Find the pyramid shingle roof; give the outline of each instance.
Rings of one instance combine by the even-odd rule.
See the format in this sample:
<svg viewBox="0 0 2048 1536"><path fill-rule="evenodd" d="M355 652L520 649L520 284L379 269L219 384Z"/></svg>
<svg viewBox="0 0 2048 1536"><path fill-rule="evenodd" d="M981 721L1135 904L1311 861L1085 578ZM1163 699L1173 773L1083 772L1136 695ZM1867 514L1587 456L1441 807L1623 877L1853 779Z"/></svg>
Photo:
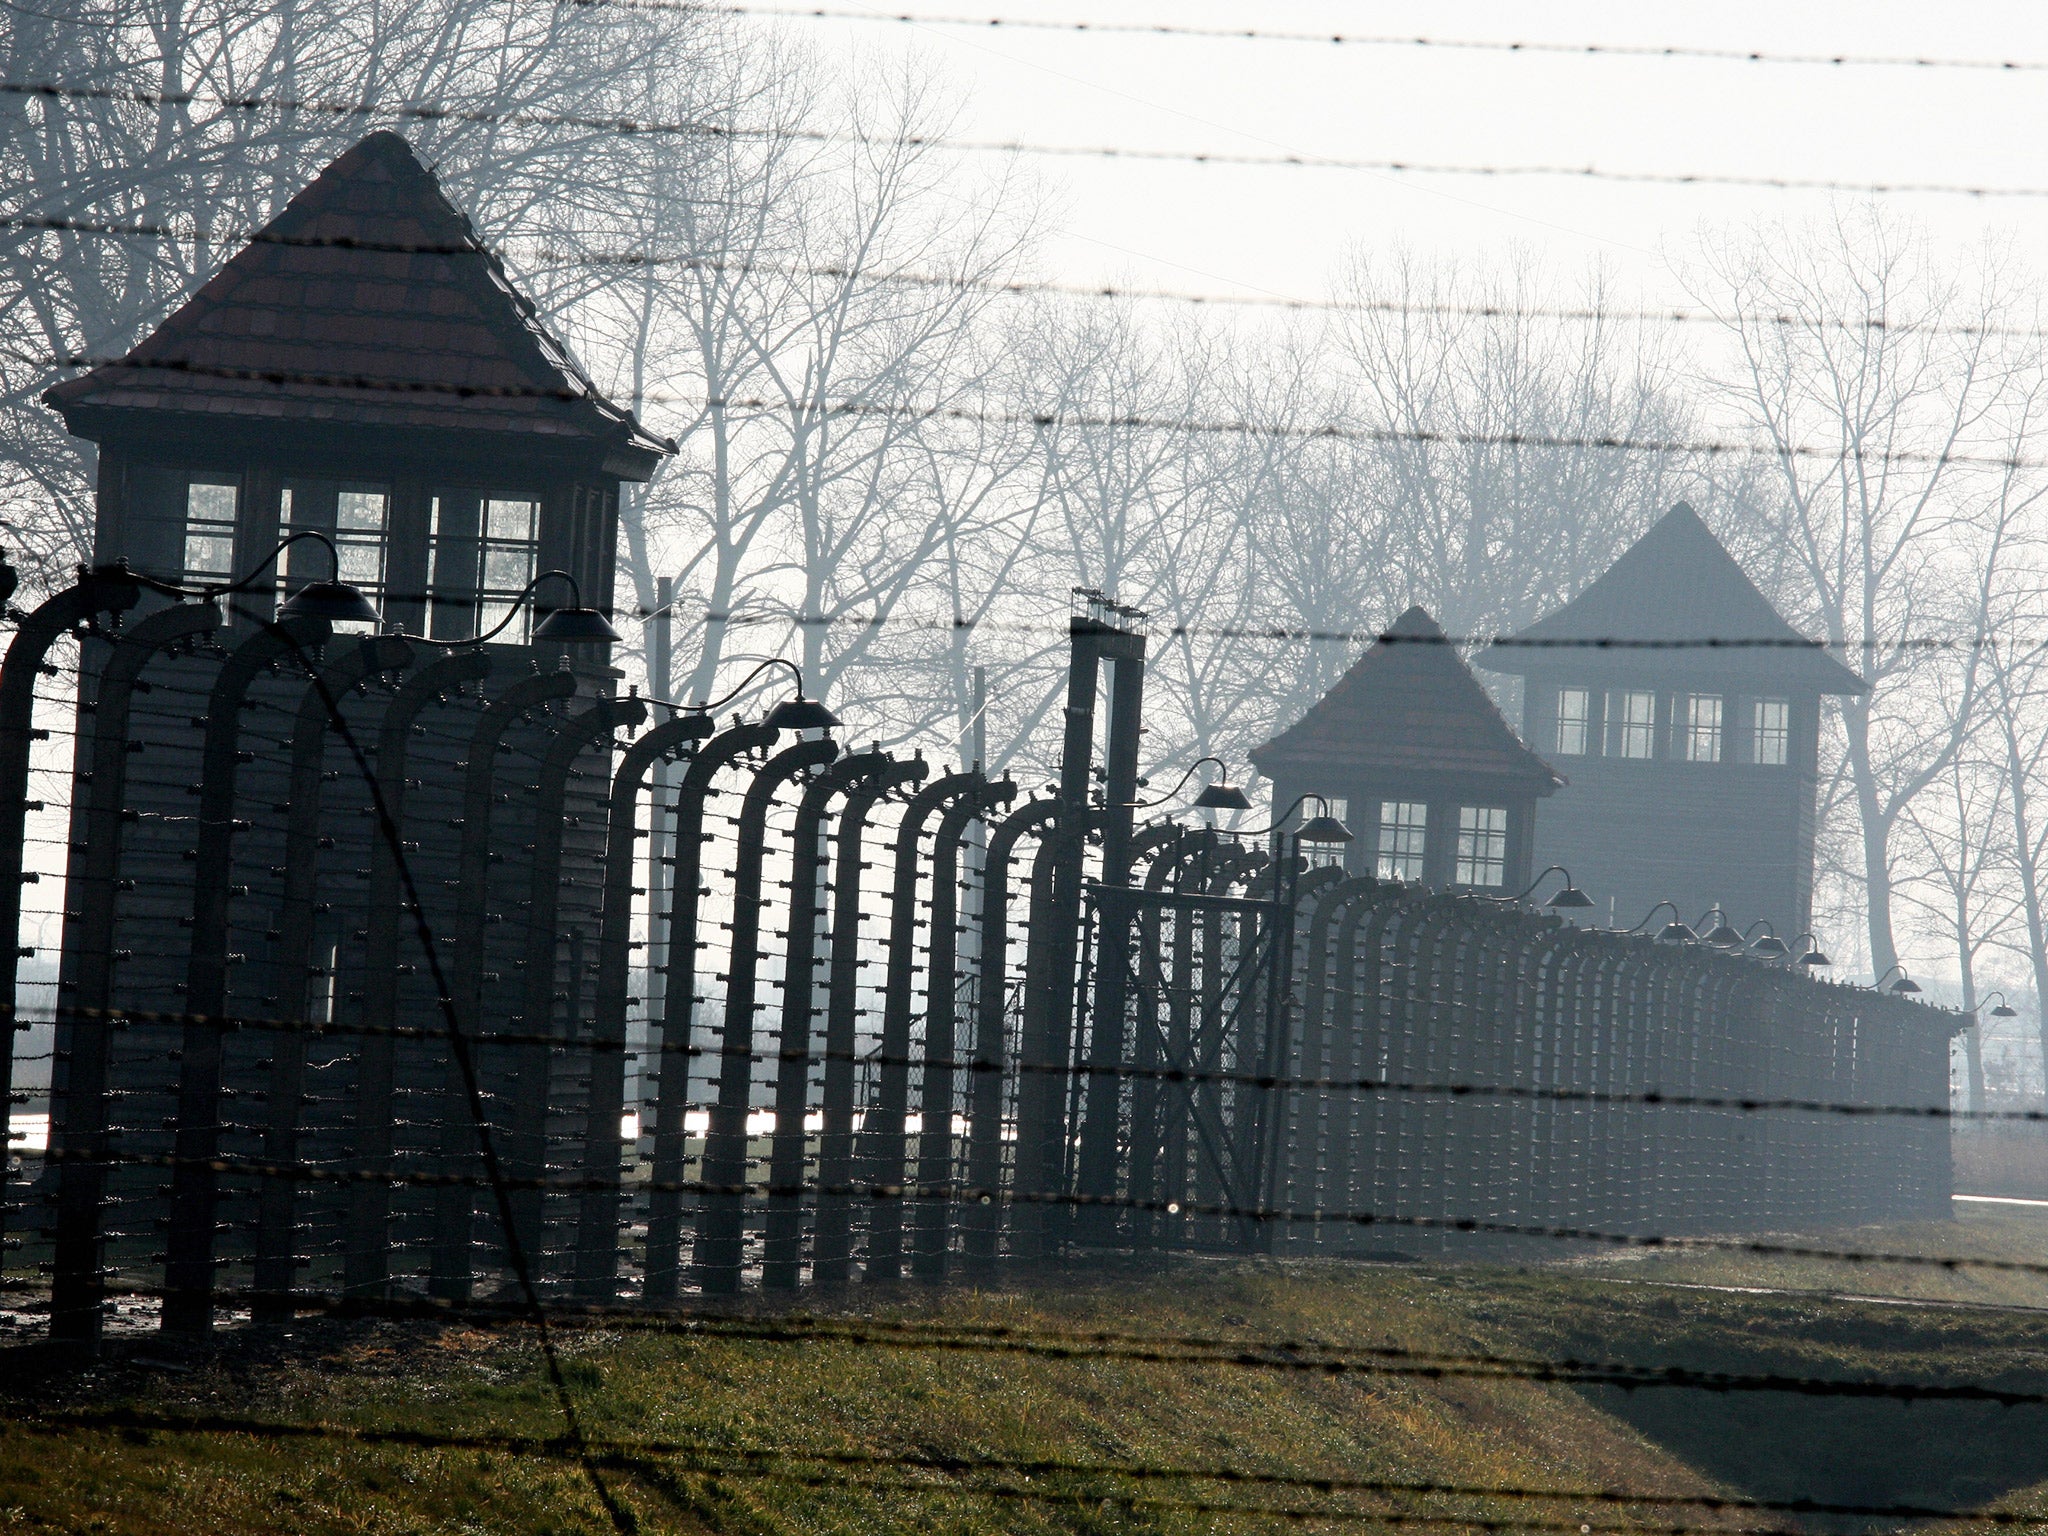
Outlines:
<svg viewBox="0 0 2048 1536"><path fill-rule="evenodd" d="M1476 659L1489 670L1518 673L1591 642L1615 642L1609 656L1669 649L1690 664L1735 667L1802 683L1824 693L1862 693L1868 686L1815 641L1801 635L1780 615L1688 504L1679 502L1574 599L1504 642L1487 647Z"/></svg>
<svg viewBox="0 0 2048 1536"><path fill-rule="evenodd" d="M1519 781L1530 793L1549 794L1564 781L1518 738L1432 618L1420 606L1408 608L1303 718L1250 755L1268 778L1280 771L1324 768L1488 776Z"/></svg>
<svg viewBox="0 0 2048 1536"><path fill-rule="evenodd" d="M661 455L675 450L598 392L400 135L379 131L341 155L128 356L52 388L43 397L85 436L139 413L186 413L206 419L494 433L566 447L582 442L608 455L612 472L643 479Z"/></svg>

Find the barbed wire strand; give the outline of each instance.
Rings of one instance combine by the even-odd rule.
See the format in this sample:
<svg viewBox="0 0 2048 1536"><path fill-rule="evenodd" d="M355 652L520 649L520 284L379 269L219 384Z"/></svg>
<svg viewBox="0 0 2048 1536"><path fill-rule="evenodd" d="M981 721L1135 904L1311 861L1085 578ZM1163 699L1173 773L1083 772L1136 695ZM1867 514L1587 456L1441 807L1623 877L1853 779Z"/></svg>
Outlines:
<svg viewBox="0 0 2048 1536"><path fill-rule="evenodd" d="M1015 1071L1039 1075L1101 1077L1175 1084L1218 1084L1274 1091L1384 1093L1405 1096L1502 1099L1588 1105L1727 1110L1742 1113L1791 1112L1847 1116L2031 1124L2048 1124L2048 1110L1966 1110L1944 1105L1858 1104L1810 1098L1683 1093L1652 1090L1633 1092L1534 1085L1381 1079L1369 1076L1299 1076L1187 1067L1014 1061L1001 1068L972 1057L823 1050L761 1050L692 1045L676 1053L700 1060L744 1059L756 1063L869 1063L878 1067L938 1067L958 1072ZM445 1044L445 1032L427 1027L198 1014L123 1008L87 1008L61 1003L43 1009L57 1017L156 1027L241 1029L327 1037L389 1038ZM468 1037L473 1046L544 1046L563 1051L636 1054L639 1048L625 1041L574 1037L542 1032L494 1031ZM1894 1001L1871 993L1872 1002Z"/></svg>
<svg viewBox="0 0 2048 1536"><path fill-rule="evenodd" d="M418 103L376 103L279 96L154 91L120 87L77 86L61 82L0 82L0 95L49 100L92 100L149 107L200 106L235 112L265 110L352 119L498 124L515 127L561 127L631 136L688 136L730 141L786 142L946 151L957 154L1027 155L1065 159L1080 158L1153 164L1350 171L1381 175L1457 176L1488 179L1561 178L1641 185L1824 192L1857 195L1939 195L1983 199L2048 199L2048 187L1746 175L1737 173L1632 171L1588 165L1490 165L1294 154L1157 149L1123 145L1060 145L1017 140L980 140L921 134L881 135L842 130L742 126L716 122L452 107Z"/></svg>
<svg viewBox="0 0 2048 1536"><path fill-rule="evenodd" d="M1205 27L1186 24L858 11L840 8L741 4L690 4L683 0L562 0L580 9L637 12L692 12L768 18L842 20L997 30L1016 30L1285 43L1327 46L1499 53L1535 57L1689 60L1780 66L1944 70L2015 74L2048 71L2048 61L1897 54L1813 53L1682 45L1583 43L1566 41L1469 39L1407 35L1275 30L1255 27Z"/></svg>
<svg viewBox="0 0 2048 1536"><path fill-rule="evenodd" d="M1360 427L1333 422L1305 427L1227 418L1205 419L1061 411L1017 411L848 399L793 400L770 397L646 393L641 403L686 404L699 409L783 411L807 418L873 418L962 421L970 424L1155 430L1287 440L1316 440L1370 443L1405 442L1460 447L1594 450L1866 464L1959 465L2007 470L2048 469L2048 460L2013 455L1934 450L1839 448L1600 434L1513 433ZM532 385L484 385L208 363L188 359L84 354L41 355L13 352L14 359L38 367L139 370L228 381L459 399L531 399L583 402L601 399L596 390Z"/></svg>
<svg viewBox="0 0 2048 1536"><path fill-rule="evenodd" d="M1321 299L1030 279L984 279L955 274L711 257L700 254L626 251L562 252L544 248L518 265L536 271L580 267L673 267L722 275L771 275L1017 296L1048 295L1094 299L1172 302L1201 307L1239 307L1308 312L1425 315L1477 319L1611 323L1749 325L1867 335L1890 334L2048 341L2048 327L1894 322L1879 314L1858 319L1782 312L1716 313L1687 309L1439 303L1364 299ZM64 217L0 215L0 226L30 231L160 239L198 244L248 244L386 254L477 255L479 247L465 243L379 240L352 236L296 235L268 229L184 230L162 223L98 221Z"/></svg>
<svg viewBox="0 0 2048 1536"><path fill-rule="evenodd" d="M1669 1233L1639 1233L1565 1225L1465 1217L1434 1217L1361 1210L1273 1207L1222 1202L1170 1201L1129 1196L988 1189L956 1184L816 1183L790 1185L651 1179L634 1181L635 1192L688 1193L748 1201L821 1195L884 1202L1091 1208L1180 1217L1211 1217L1266 1224L1395 1229L1512 1237L1668 1252L1722 1252L1851 1263L2048 1276L2048 1262L1965 1255L1935 1255L1834 1248L1757 1239ZM576 1176L492 1178L460 1173L415 1171L392 1165L340 1168L297 1162L220 1157L186 1159L175 1154L112 1153L99 1157L52 1148L49 1160L173 1168L190 1161L219 1174L325 1183L373 1182L408 1186L531 1189L557 1193L611 1192L620 1188L618 1181Z"/></svg>

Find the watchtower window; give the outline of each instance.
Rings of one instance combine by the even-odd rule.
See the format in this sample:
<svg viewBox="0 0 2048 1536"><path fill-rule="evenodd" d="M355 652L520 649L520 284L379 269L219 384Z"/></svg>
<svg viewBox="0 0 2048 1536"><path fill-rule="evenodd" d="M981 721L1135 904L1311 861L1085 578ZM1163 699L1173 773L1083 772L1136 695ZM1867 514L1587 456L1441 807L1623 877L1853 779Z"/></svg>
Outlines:
<svg viewBox="0 0 2048 1536"><path fill-rule="evenodd" d="M380 606L386 578L386 553L390 499L387 487L368 483L313 481L286 484L280 497L280 532L284 535L311 531L323 533L334 542L339 579L362 590L372 603ZM329 578L328 555L315 541L306 540L292 546L286 553L280 579L281 595L288 595L310 582ZM368 629L367 622L337 625L343 631Z"/></svg>
<svg viewBox="0 0 2048 1536"><path fill-rule="evenodd" d="M1460 807L1454 879L1458 885L1487 888L1501 886L1505 876L1507 841L1507 813L1504 807Z"/></svg>
<svg viewBox="0 0 2048 1536"><path fill-rule="evenodd" d="M1720 762L1722 755L1722 700L1719 695L1695 695L1685 696L1685 721L1682 745L1684 761L1710 763Z"/></svg>
<svg viewBox="0 0 2048 1536"><path fill-rule="evenodd" d="M237 482L194 480L188 484L182 567L186 581L213 582L230 580L234 573L235 536L239 495Z"/></svg>
<svg viewBox="0 0 2048 1536"><path fill-rule="evenodd" d="M1614 690L1607 695L1607 756L1633 759L1648 759L1654 756L1656 693L1649 690Z"/></svg>
<svg viewBox="0 0 2048 1536"><path fill-rule="evenodd" d="M1383 801L1381 805L1377 845L1379 879L1419 882L1423 878L1427 823L1427 805L1421 802Z"/></svg>
<svg viewBox="0 0 2048 1536"><path fill-rule="evenodd" d="M1560 755L1577 756L1585 755L1590 748L1592 729L1592 692L1585 688L1562 688L1558 693L1556 750Z"/></svg>
<svg viewBox="0 0 2048 1536"><path fill-rule="evenodd" d="M431 534L432 552L430 632L435 638L462 639L489 632L517 608L517 615L500 638L507 643L526 643L531 629L531 607L518 601L537 573L540 509L537 498L482 497L474 493L448 492L433 498Z"/></svg>
<svg viewBox="0 0 2048 1536"><path fill-rule="evenodd" d="M1766 766L1782 766L1787 763L1789 752L1789 702L1781 698L1764 698L1753 701L1753 757L1756 764Z"/></svg>

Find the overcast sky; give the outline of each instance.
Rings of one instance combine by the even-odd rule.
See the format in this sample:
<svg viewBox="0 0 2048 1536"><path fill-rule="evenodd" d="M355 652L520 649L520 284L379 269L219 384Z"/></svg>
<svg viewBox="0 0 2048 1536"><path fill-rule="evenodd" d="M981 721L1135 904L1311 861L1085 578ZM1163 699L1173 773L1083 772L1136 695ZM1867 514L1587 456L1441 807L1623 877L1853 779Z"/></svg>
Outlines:
<svg viewBox="0 0 2048 1536"><path fill-rule="evenodd" d="M890 22L799 20L774 22L832 55L922 53L961 93L960 137L1511 165L1544 163L1869 181L1906 179L2048 188L2048 74L1493 54L1441 49L1040 33ZM1043 253L1044 276L1310 297L1326 295L1343 254L1354 248L1482 257L1525 246L1566 277L1604 263L1625 295L1662 303L1681 299L1666 258L1685 253L1701 230L1826 211L1828 195L1746 189L1663 188L1548 177L1492 178L1033 158L1058 192L1059 232ZM1470 39L1700 45L1762 50L1886 53L2048 61L2048 5L1761 2L1682 6L1608 3L1378 3L1374 0L903 0L888 12L1166 22ZM2048 200L1912 195L1885 199L1960 249L1992 232L2012 238L2029 259L2048 242ZM844 0L816 0L838 10L885 10Z"/></svg>

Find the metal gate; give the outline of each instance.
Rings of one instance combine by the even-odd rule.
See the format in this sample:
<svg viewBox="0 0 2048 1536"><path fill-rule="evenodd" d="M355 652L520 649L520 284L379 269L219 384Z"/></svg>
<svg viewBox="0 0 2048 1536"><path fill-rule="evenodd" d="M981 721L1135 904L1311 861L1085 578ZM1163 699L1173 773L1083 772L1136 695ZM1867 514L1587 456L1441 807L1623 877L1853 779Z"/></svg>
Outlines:
<svg viewBox="0 0 2048 1536"><path fill-rule="evenodd" d="M1078 1239L1146 1247L1253 1250L1264 1246L1265 1234L1253 1213L1269 1207L1280 1102L1274 1083L1284 1059L1290 983L1289 928L1282 902L1218 892L1250 877L1264 860L1220 839L1196 837L1181 858L1164 851L1155 865L1188 888L1091 886L1088 891L1090 1049L1081 1073L1089 1105L1081 1118L1074 1186L1080 1195L1115 1203L1079 1209Z"/></svg>

